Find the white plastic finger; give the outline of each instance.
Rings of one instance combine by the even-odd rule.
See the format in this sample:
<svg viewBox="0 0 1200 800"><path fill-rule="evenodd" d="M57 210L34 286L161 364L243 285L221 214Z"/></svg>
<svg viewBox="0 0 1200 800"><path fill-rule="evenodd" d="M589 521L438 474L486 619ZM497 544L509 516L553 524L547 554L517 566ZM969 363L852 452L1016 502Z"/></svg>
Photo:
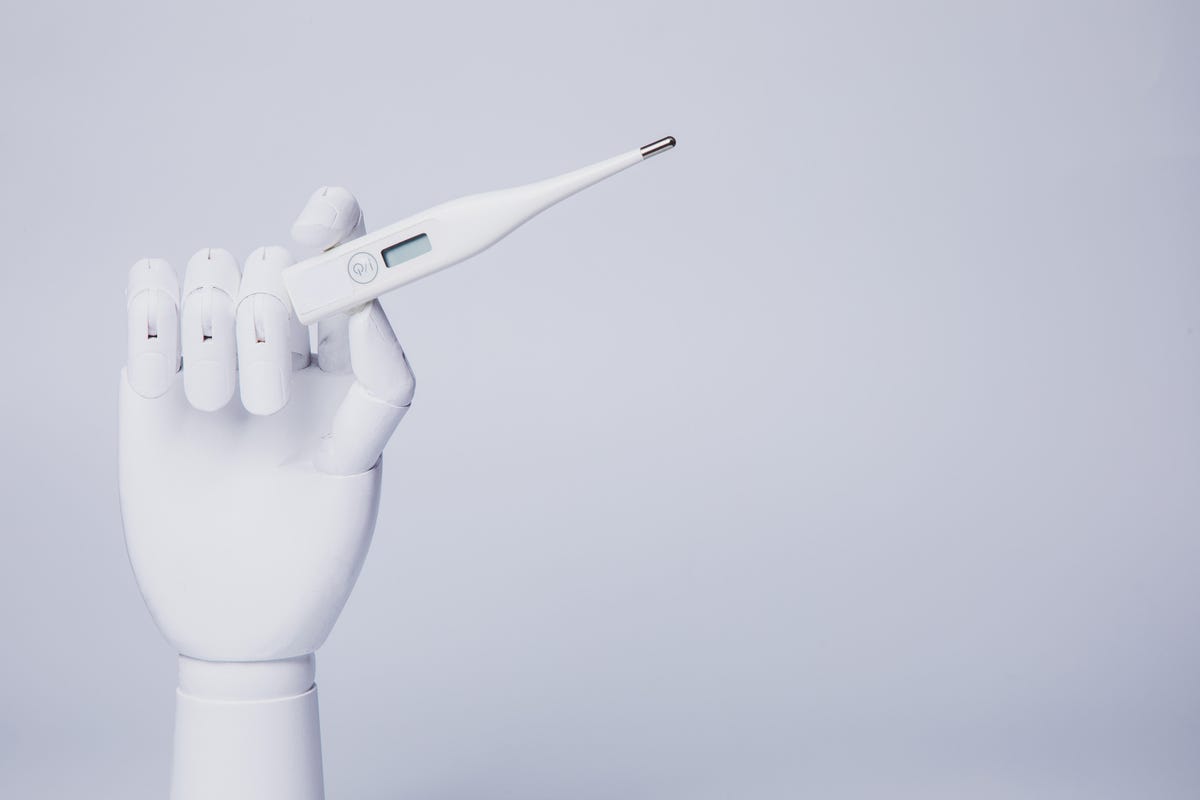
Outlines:
<svg viewBox="0 0 1200 800"><path fill-rule="evenodd" d="M353 194L343 187L322 187L311 196L291 228L296 241L306 246L325 249L365 233L365 220L359 204ZM348 316L339 314L320 321L317 326L317 361L322 371L338 373L347 372L351 370L348 334Z"/></svg>
<svg viewBox="0 0 1200 800"><path fill-rule="evenodd" d="M291 256L282 247L265 247L254 251L245 262L236 313L236 332L241 400L247 410L256 415L270 415L284 407L290 397L291 375L293 369L306 367L309 359L307 329L295 320L281 277L282 270L293 262Z"/></svg>
<svg viewBox="0 0 1200 800"><path fill-rule="evenodd" d="M135 263L129 273L126 296L128 328L127 379L132 389L143 398L157 398L166 393L179 369L179 324L178 320L179 290L177 275L166 260L146 258Z"/></svg>
<svg viewBox="0 0 1200 800"><path fill-rule="evenodd" d="M335 413L330 434L322 439L321 447L314 461L317 470L333 475L355 475L371 469L378 461L387 442L408 410L408 406L393 406L375 397L360 382L354 382Z"/></svg>
<svg viewBox="0 0 1200 800"><path fill-rule="evenodd" d="M306 246L325 249L365 232L361 209L354 195L342 187L321 187L311 196L292 227L293 239Z"/></svg>
<svg viewBox="0 0 1200 800"><path fill-rule="evenodd" d="M415 380L403 350L379 301L375 300L359 311L350 316L349 331L352 366L357 380L374 396L393 406L407 406L411 403L415 389Z"/></svg>
<svg viewBox="0 0 1200 800"><path fill-rule="evenodd" d="M198 251L189 261L184 280L184 294L180 328L185 393L190 404L199 410L214 411L224 407L231 399L237 385L237 354L235 334L235 303L239 295L240 274L236 259L227 251L216 247Z"/></svg>
<svg viewBox="0 0 1200 800"><path fill-rule="evenodd" d="M323 472L347 475L366 471L376 463L384 447L411 403L415 389L415 380L403 351L378 300L350 316L349 335L352 362L356 380L335 414L330 433L325 439L316 459L316 467Z"/></svg>

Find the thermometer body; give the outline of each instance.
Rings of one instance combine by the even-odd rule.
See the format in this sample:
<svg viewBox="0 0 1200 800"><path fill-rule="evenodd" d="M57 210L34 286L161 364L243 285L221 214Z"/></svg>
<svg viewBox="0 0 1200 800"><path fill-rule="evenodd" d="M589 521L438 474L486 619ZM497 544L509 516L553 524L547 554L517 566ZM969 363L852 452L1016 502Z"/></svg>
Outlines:
<svg viewBox="0 0 1200 800"><path fill-rule="evenodd" d="M444 203L341 245L285 269L282 277L299 322L310 324L331 315L356 309L385 293L464 260L491 246L538 213L583 189L674 146L674 138L670 137L567 174L515 188L473 195Z"/></svg>

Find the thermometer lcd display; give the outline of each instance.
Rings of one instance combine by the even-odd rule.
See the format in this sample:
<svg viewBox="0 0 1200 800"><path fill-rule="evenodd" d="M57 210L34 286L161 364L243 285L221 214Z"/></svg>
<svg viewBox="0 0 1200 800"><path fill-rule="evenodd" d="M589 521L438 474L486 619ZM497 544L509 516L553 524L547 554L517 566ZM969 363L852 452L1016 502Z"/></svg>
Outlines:
<svg viewBox="0 0 1200 800"><path fill-rule="evenodd" d="M382 251L382 256L387 267L391 268L431 251L431 244L427 235L422 233L391 246Z"/></svg>

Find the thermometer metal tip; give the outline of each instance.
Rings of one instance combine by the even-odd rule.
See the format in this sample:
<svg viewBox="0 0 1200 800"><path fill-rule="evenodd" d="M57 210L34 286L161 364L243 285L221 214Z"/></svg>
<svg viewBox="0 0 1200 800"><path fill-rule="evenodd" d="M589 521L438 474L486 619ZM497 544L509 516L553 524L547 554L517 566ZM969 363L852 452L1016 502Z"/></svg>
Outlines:
<svg viewBox="0 0 1200 800"><path fill-rule="evenodd" d="M676 145L676 139L672 136L668 136L639 148L643 159L645 159L670 149Z"/></svg>

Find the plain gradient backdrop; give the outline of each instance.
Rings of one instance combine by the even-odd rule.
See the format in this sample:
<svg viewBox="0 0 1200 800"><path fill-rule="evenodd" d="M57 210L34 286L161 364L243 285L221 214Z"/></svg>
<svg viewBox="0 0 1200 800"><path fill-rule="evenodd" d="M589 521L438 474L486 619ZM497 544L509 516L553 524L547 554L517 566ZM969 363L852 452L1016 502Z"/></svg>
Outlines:
<svg viewBox="0 0 1200 800"><path fill-rule="evenodd" d="M115 477L116 383L124 355L124 278L132 261L151 254L181 267L196 249L286 243L288 224L314 187L348 185L376 227L445 199L551 175L673 133L678 149L554 208L485 255L383 299L418 376L417 402L387 451L383 504L371 554L339 625L317 658L330 800L857 798L1196 798L1200 792L1200 15L1196 3L309 2L267 3L5 3L0 15L0 299L5 336L0 477L0 798L164 798L170 757L175 661L144 610L124 553Z"/></svg>

